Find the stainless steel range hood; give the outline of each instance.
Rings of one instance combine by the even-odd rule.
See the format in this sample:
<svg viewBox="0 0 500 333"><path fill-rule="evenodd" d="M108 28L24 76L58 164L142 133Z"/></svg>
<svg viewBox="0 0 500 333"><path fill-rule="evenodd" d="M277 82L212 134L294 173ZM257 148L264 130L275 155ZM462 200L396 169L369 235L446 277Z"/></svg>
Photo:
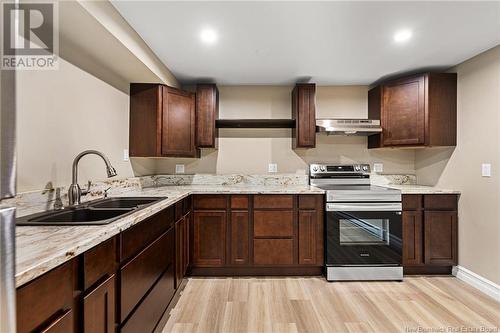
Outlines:
<svg viewBox="0 0 500 333"><path fill-rule="evenodd" d="M316 128L317 132L325 132L329 135L350 135L367 136L375 134L382 132L382 129L380 125L380 120L362 119L316 119Z"/></svg>

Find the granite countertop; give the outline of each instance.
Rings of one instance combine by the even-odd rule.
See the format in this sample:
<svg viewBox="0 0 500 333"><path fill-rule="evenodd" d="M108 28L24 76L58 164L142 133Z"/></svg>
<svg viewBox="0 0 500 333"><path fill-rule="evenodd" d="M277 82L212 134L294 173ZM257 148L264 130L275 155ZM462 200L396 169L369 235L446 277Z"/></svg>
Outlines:
<svg viewBox="0 0 500 333"><path fill-rule="evenodd" d="M168 186L140 189L134 189L124 194L122 193L118 196L155 196L167 198L121 218L107 225L91 226L20 226L16 228L16 288L32 280L46 272L73 258L134 225L191 194L324 194L323 190L312 186L298 185L255 186L249 185L187 185L185 186Z"/></svg>
<svg viewBox="0 0 500 333"><path fill-rule="evenodd" d="M461 192L457 190L440 188L439 187L420 185L401 185L390 184L386 185L379 185L385 187L400 190L402 194L460 194Z"/></svg>

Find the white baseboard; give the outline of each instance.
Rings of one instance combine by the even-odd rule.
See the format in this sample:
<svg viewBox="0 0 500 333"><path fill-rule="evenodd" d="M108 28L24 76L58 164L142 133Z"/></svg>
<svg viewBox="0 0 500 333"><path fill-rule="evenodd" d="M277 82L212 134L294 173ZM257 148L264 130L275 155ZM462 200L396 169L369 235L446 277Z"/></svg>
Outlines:
<svg viewBox="0 0 500 333"><path fill-rule="evenodd" d="M461 266L454 266L452 273L455 276L459 279L476 288L491 297L500 302L500 285L497 284Z"/></svg>

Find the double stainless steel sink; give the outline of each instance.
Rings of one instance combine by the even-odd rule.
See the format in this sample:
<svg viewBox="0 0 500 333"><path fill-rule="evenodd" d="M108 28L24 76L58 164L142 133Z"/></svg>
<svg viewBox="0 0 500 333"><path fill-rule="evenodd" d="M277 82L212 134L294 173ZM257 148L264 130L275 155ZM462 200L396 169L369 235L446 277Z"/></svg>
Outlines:
<svg viewBox="0 0 500 333"><path fill-rule="evenodd" d="M55 210L26 216L16 219L16 225L23 225L39 226L46 225L98 225L107 224L166 198L167 197L116 197L100 199L88 202L75 207L66 208L62 210Z"/></svg>

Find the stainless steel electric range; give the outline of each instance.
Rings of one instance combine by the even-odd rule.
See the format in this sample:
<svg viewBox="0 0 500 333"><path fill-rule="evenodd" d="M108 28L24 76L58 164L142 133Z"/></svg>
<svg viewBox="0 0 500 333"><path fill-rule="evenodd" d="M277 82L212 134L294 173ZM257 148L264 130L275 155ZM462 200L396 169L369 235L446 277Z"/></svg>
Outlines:
<svg viewBox="0 0 500 333"><path fill-rule="evenodd" d="M401 191L378 186L370 185L370 166L365 164L342 165L326 164L310 164L310 184L326 190L325 255L326 276L328 281L351 280L402 280L403 276L402 259L402 246Z"/></svg>

